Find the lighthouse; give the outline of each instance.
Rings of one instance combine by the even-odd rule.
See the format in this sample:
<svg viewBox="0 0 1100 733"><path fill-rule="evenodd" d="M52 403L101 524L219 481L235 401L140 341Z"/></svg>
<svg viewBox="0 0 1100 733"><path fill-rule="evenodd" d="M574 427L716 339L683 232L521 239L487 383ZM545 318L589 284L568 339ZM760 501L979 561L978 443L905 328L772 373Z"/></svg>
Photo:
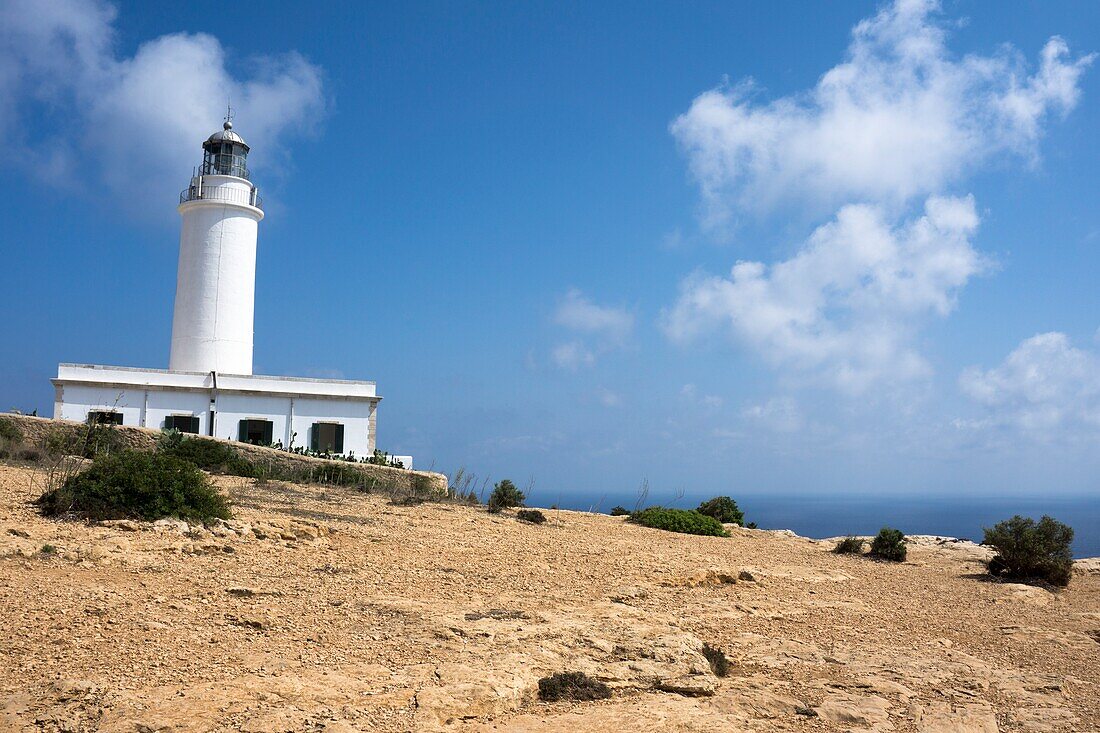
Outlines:
<svg viewBox="0 0 1100 733"><path fill-rule="evenodd" d="M247 165L249 146L234 129L228 114L222 130L213 134L204 142L202 163L181 196L178 210L182 218L169 370L185 372L219 372L244 375L252 374L255 282L258 225L264 216L258 194Z"/></svg>
<svg viewBox="0 0 1100 733"><path fill-rule="evenodd" d="M227 115L223 126L202 143L202 161L178 199L181 224L168 370L72 363L60 363L55 380L54 418L168 429L289 449L301 447L352 457L370 457L376 449L378 395L374 381L257 375L253 373L253 340L258 226L265 214L248 166L250 148ZM412 468L412 456L393 456L405 468Z"/></svg>

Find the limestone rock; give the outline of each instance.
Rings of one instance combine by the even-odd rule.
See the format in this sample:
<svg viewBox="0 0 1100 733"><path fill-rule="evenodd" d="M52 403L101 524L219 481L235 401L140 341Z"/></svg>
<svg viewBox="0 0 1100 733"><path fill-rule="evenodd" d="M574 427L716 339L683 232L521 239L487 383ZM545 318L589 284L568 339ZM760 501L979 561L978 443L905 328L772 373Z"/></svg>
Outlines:
<svg viewBox="0 0 1100 733"><path fill-rule="evenodd" d="M717 687L717 678L712 675L698 674L694 675L687 675L661 680L656 684L657 689L666 692L692 697L708 697L714 695Z"/></svg>

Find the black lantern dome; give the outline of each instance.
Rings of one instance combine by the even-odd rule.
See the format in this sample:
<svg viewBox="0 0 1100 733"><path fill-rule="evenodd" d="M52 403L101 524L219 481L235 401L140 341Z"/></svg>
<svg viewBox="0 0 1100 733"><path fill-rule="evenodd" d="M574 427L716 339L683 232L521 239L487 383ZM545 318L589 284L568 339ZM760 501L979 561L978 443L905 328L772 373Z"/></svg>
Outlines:
<svg viewBox="0 0 1100 733"><path fill-rule="evenodd" d="M206 175L227 175L250 179L250 175L247 165L247 158L249 147L242 137L232 129L232 122L227 119L223 125L223 130L213 134L203 143L204 155L201 174Z"/></svg>

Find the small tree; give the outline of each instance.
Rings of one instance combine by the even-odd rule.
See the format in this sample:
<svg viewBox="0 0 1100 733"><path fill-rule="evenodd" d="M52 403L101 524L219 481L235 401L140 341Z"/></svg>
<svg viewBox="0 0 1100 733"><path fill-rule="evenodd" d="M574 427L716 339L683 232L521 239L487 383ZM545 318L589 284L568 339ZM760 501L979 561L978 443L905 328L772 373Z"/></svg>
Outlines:
<svg viewBox="0 0 1100 733"><path fill-rule="evenodd" d="M871 542L870 555L880 559L898 562L906 561L907 553L905 542L905 535L899 530L885 526Z"/></svg>
<svg viewBox="0 0 1100 733"><path fill-rule="evenodd" d="M504 479L494 485L494 489L489 498L488 505L489 511L496 512L506 508L519 507L523 506L526 499L525 494L519 490L511 480Z"/></svg>
<svg viewBox="0 0 1100 733"><path fill-rule="evenodd" d="M989 563L989 569L992 574L1020 580L1041 580L1063 587L1069 583L1072 569L1072 554L1071 545L1074 533L1072 528L1048 516L1043 516L1038 522L1018 515L984 530L984 544L994 547L998 553Z"/></svg>
<svg viewBox="0 0 1100 733"><path fill-rule="evenodd" d="M702 503L697 510L700 514L712 517L723 523L734 523L740 526L744 526L744 516L734 500L727 496L718 496Z"/></svg>
<svg viewBox="0 0 1100 733"><path fill-rule="evenodd" d="M610 511L610 516L626 516L631 515L629 511L620 505L613 507Z"/></svg>

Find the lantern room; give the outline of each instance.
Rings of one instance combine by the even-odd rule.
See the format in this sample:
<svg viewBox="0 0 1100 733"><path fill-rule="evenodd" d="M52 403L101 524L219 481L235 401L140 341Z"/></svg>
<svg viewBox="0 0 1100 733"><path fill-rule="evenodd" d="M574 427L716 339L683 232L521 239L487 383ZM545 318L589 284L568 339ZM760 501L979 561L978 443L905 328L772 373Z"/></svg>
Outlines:
<svg viewBox="0 0 1100 733"><path fill-rule="evenodd" d="M249 147L241 136L232 130L232 121L227 119L223 125L223 130L212 134L203 144L204 154L201 175L228 175L250 180L250 175L247 165L247 158Z"/></svg>

